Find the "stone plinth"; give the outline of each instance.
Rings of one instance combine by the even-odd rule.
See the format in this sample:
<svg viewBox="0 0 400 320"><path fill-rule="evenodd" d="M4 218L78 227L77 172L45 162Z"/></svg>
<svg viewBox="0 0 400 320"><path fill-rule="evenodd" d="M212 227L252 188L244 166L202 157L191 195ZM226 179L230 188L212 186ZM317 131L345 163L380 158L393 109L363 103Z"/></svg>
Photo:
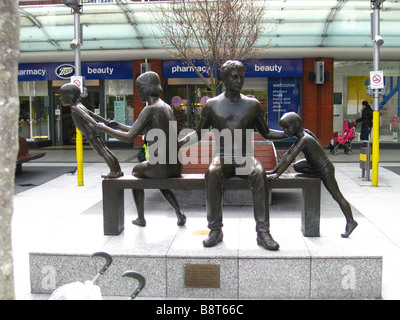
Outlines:
<svg viewBox="0 0 400 320"><path fill-rule="evenodd" d="M250 208L248 218L235 218L235 212L229 212L224 219L224 241L214 248L203 248L202 241L207 235L206 218L189 218L186 227L177 227L174 219L169 217L155 217L149 220L146 228L128 226L120 236L99 236L103 241L93 241L91 245L83 245L84 239L75 239L83 244L79 247L57 245L57 238L49 249L30 253L31 288L32 293L43 294L52 292L58 287L67 283L92 279L104 262L99 258L90 258L91 254L97 251L105 251L112 255L113 263L104 275L100 277L98 283L104 296L129 296L137 285L133 279L122 278L122 274L128 270L134 270L142 274L146 279L146 286L139 296L148 298L197 299L379 299L381 295L382 279L382 256L369 250L368 246L355 239L342 239L338 233L337 237L304 238L298 225L298 219L274 219L271 223L274 238L280 243L281 249L275 252L267 251L256 244L255 225ZM188 287L184 285L185 265L214 265L220 269L219 288L210 288ZM101 233L101 225L97 225L98 232ZM66 238L60 233L60 241Z"/></svg>

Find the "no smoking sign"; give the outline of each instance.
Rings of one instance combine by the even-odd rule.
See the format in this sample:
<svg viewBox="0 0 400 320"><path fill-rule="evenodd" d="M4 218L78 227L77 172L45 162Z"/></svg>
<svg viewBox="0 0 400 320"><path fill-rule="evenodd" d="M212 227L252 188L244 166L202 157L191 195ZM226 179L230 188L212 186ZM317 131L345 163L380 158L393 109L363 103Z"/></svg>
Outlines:
<svg viewBox="0 0 400 320"><path fill-rule="evenodd" d="M384 87L384 83L383 78L384 80L383 71L371 71L370 74L370 88L373 89L383 89Z"/></svg>
<svg viewBox="0 0 400 320"><path fill-rule="evenodd" d="M71 83L73 83L80 88L81 93L83 93L83 77L81 76L74 76L72 77L71 78Z"/></svg>

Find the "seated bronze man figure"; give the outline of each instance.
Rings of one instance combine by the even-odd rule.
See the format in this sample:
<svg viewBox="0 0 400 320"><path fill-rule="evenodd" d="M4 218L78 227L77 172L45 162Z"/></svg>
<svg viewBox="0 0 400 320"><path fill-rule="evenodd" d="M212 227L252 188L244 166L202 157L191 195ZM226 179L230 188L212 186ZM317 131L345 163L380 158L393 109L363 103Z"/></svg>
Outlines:
<svg viewBox="0 0 400 320"><path fill-rule="evenodd" d="M220 146L217 154L213 156L212 160L206 173L206 204L208 227L211 230L207 239L202 242L205 247L213 247L223 240L222 226L223 188L224 179L234 176L247 178L251 186L253 201L254 217L256 222L257 244L269 250L279 250L279 244L272 238L270 231L267 179L262 163L251 154L247 153L248 144L246 137L249 130L253 133L255 128L266 139L282 139L287 138L283 131L271 130L267 125L261 103L256 99L245 96L240 92L244 83L245 67L241 62L229 60L222 65L221 72L221 77L226 88L225 92L213 98L209 99L202 109L199 123L197 129L179 141L187 145L194 140L192 136L196 135L200 141L202 130L211 128L220 132L228 130L230 134L230 141L225 141L226 137L220 141ZM245 159L244 163L238 163L236 154ZM225 150L228 145L233 147L233 150Z"/></svg>

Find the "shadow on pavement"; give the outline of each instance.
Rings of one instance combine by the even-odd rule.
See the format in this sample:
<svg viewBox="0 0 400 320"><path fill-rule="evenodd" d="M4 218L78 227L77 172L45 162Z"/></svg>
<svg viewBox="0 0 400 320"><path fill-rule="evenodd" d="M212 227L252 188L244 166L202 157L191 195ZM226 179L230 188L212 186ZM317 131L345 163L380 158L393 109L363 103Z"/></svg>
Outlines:
<svg viewBox="0 0 400 320"><path fill-rule="evenodd" d="M30 189L45 183L60 176L64 174L73 174L69 172L75 171L77 167L71 166L25 166L20 173L15 173L15 180L14 195L19 193Z"/></svg>

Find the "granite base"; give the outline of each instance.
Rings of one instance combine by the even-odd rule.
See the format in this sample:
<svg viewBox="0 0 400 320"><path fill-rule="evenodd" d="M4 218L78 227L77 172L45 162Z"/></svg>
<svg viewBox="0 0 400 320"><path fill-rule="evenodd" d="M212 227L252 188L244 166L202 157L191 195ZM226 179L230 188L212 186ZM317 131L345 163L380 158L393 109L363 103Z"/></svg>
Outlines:
<svg viewBox="0 0 400 320"><path fill-rule="evenodd" d="M148 219L148 225L144 228L133 226L126 228L120 236L101 236L90 245L83 245L83 239L79 239L82 245L74 250L70 247L58 245L55 238L52 249L30 252L30 270L31 292L35 294L49 294L62 285L76 281L84 281L92 279L104 262L101 258L91 258L91 254L98 250L108 252L113 258L113 263L104 275L100 277L98 283L104 296L129 296L136 286L135 280L121 277L126 270L133 270L139 272L146 278L146 286L139 296L154 299L349 299L377 299L381 298L382 278L382 256L373 252L368 252L368 246L363 246L359 241L337 237L304 238L298 228L298 219L277 219L273 221L275 239L279 242L281 247L279 251L268 251L257 245L254 220L250 218L225 217L224 222L224 241L212 248L203 248L202 241L208 232L203 218L191 218L185 227L175 227L173 218L158 217L154 220ZM184 285L186 265L209 265L220 266L220 288L189 287ZM96 227L101 231L101 224Z"/></svg>

